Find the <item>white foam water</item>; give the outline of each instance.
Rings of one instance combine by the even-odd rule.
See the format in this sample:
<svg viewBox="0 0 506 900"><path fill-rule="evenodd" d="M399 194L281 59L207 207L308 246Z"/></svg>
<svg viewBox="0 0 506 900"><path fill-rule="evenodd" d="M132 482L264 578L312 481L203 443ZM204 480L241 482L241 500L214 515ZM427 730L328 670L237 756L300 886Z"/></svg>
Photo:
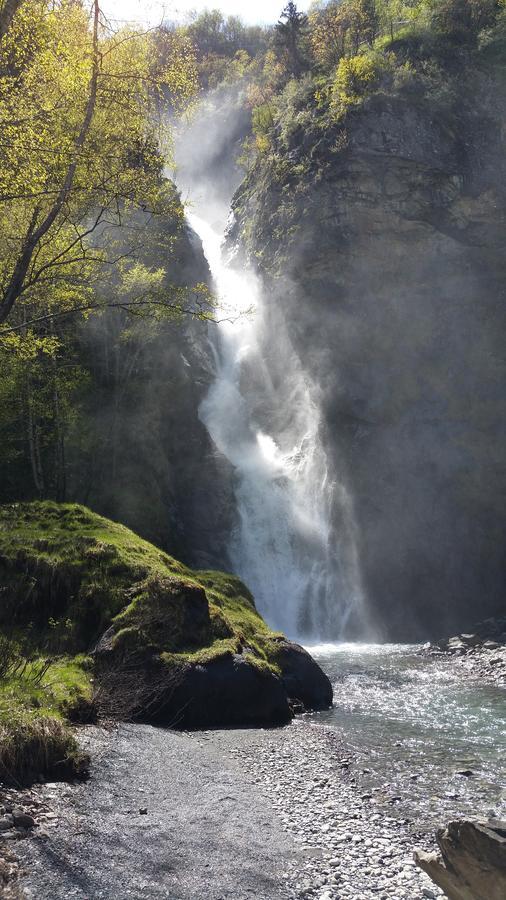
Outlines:
<svg viewBox="0 0 506 900"><path fill-rule="evenodd" d="M253 591L258 608L271 626L299 639L338 640L345 634L348 621L362 617L364 601L361 583L351 500L344 485L330 480L320 436L320 418L316 388L308 380L280 320L276 321L276 334L268 334L262 291L253 272L226 265L221 252L222 235L200 216L189 214L188 220L201 239L219 300L218 325L210 328L216 364L216 377L200 409L200 416L218 450L225 455L234 467L238 523L229 543L230 566ZM340 534L333 533L331 510L338 504Z"/></svg>

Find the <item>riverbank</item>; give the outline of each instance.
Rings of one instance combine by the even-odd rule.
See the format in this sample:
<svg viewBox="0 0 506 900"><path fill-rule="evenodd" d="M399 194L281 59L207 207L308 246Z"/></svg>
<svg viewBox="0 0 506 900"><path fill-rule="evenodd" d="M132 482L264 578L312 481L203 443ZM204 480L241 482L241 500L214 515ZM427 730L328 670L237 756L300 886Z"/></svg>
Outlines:
<svg viewBox="0 0 506 900"><path fill-rule="evenodd" d="M291 874L296 879L291 885L294 897L321 900L420 900L444 896L413 863L414 846L430 849L434 847L432 830L417 830L409 820L392 815L392 807L387 800L362 792L354 756L335 730L300 719L288 729L251 734L221 731L210 739L235 756L241 766L269 798L280 819L283 828L308 857L304 865Z"/></svg>
<svg viewBox="0 0 506 900"><path fill-rule="evenodd" d="M283 900L291 897L284 874L297 859L298 852L290 838L283 831L274 812L259 790L241 771L230 755L203 740L198 733L187 735L143 725L121 725L108 732L95 728L86 729L85 744L94 761L89 784L73 786L63 784L41 785L36 788L40 801L51 801L56 818L15 847L28 876L21 881L26 897L38 900L102 897L114 900L129 898L172 898L176 900L262 897Z"/></svg>
<svg viewBox="0 0 506 900"><path fill-rule="evenodd" d="M99 897L118 900L128 897L218 900L222 898L269 900L294 900L298 898L415 900L441 896L412 862L413 847L433 848L432 836L410 832L407 823L388 814L389 807L372 812L369 798L361 796L350 754L334 731L302 719L287 728L270 731L257 729L181 734L145 726L119 726L110 732L92 727L84 731L84 746L95 760L88 785L42 784L33 789L38 804L51 811L39 828L14 846L27 875L21 881L25 897L40 900Z"/></svg>
<svg viewBox="0 0 506 900"><path fill-rule="evenodd" d="M505 692L476 678L462 678L460 667L420 654L418 647L385 645L344 645L313 649L336 691L333 709L300 717L287 727L177 733L142 725L122 725L107 731L93 727L81 729L80 745L93 759L90 783L81 785L38 785L31 790L39 809L40 827L14 846L28 875L23 882L32 900L58 900L63 897L146 898L222 898L270 900L414 900L443 896L413 864L414 849L433 850L435 829L454 818L503 817L506 804L502 766L506 744Z"/></svg>

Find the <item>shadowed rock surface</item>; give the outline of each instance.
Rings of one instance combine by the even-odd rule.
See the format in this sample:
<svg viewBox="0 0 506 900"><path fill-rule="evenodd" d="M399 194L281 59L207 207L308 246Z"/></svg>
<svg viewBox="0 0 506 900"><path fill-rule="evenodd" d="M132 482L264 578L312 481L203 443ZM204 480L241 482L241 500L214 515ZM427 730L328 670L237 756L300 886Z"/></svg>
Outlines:
<svg viewBox="0 0 506 900"><path fill-rule="evenodd" d="M465 72L454 88L456 100L453 106L422 96L375 94L333 126L323 127L311 97L300 99L306 126L276 131L270 155L259 161L236 195L229 244L246 252L265 278L270 314L264 351L283 392L283 371L277 371L270 335L279 333L276 323L282 317L301 362L320 393L325 422L327 453L334 473L350 486L360 541L360 561L372 619L380 620L384 634L394 639L416 639L469 628L478 617L503 612L506 576L503 551L506 521L500 499L506 487L503 402L506 380L503 346L505 262L503 250L505 212L504 85L502 78L472 70L472 103L468 102ZM336 544L341 528L335 509Z"/></svg>

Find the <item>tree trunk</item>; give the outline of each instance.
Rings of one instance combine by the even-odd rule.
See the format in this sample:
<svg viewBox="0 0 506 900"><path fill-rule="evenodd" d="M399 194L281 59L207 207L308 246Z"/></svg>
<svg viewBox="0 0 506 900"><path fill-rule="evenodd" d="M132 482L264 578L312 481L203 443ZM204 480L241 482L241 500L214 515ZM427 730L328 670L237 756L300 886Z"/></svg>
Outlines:
<svg viewBox="0 0 506 900"><path fill-rule="evenodd" d="M0 41L4 38L10 28L15 15L24 0L3 0L0 10Z"/></svg>
<svg viewBox="0 0 506 900"><path fill-rule="evenodd" d="M52 356L53 382L53 400L54 418L56 434L55 455L55 497L58 502L65 502L66 496L66 481L65 458L64 432L61 414L58 379L56 359Z"/></svg>
<svg viewBox="0 0 506 900"><path fill-rule="evenodd" d="M44 479L40 454L40 447L37 430L37 426L34 420L32 390L30 378L27 379L26 393L27 423L27 434L32 473L35 489L41 498L44 494Z"/></svg>

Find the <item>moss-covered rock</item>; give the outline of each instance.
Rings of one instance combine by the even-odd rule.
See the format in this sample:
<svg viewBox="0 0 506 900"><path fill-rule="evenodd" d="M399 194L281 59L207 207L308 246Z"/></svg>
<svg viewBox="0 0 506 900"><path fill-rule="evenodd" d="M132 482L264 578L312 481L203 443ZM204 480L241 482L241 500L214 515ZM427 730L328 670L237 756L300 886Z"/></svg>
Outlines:
<svg viewBox="0 0 506 900"><path fill-rule="evenodd" d="M218 572L201 572L191 570L124 527L76 505L42 502L0 506L0 630L33 656L51 653L58 663L72 658L76 683L83 674L83 654L93 654L94 704L109 715L190 727L236 724L275 724L290 720L294 703L308 707L327 707L333 699L329 681L309 656L270 630L256 610L251 594L238 578ZM62 717L85 706L85 691L76 689L73 708L65 691L53 705L53 712ZM25 706L48 708L49 698L41 682L38 697L29 692ZM293 677L293 668L301 672L299 680Z"/></svg>

